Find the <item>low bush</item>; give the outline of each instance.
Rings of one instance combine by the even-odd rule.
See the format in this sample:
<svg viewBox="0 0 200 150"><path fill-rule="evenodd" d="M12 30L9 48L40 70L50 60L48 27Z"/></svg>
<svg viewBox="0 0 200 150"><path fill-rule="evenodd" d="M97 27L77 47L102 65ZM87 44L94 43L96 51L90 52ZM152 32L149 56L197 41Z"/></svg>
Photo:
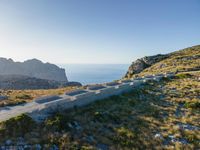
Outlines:
<svg viewBox="0 0 200 150"><path fill-rule="evenodd" d="M26 99L31 99L33 98L29 95L25 94L20 94L22 95L17 95L16 97L17 99L21 99L28 100Z"/></svg>
<svg viewBox="0 0 200 150"><path fill-rule="evenodd" d="M177 73L176 78L181 79L187 78L191 78L192 76L192 75L187 73L185 74L178 74Z"/></svg>
<svg viewBox="0 0 200 150"><path fill-rule="evenodd" d="M35 121L32 120L32 118L25 114L22 114L22 115L12 118L2 123L1 122L1 126L0 135L4 136L15 137L21 137L19 136L23 137L26 133L31 131L34 127L36 125Z"/></svg>
<svg viewBox="0 0 200 150"><path fill-rule="evenodd" d="M118 144L123 147L127 147L129 148L133 147L134 143L134 139L135 135L133 131L129 129L124 127L122 127L115 129L116 133L116 135L111 139L117 144Z"/></svg>
<svg viewBox="0 0 200 150"><path fill-rule="evenodd" d="M47 119L44 123L44 125L47 129L48 130L52 129L50 130L54 131L59 131L68 129L67 123L71 121L69 121L69 118L68 118L63 115L58 113L58 115L57 113L54 117Z"/></svg>
<svg viewBox="0 0 200 150"><path fill-rule="evenodd" d="M200 102L188 102L183 105L187 108L196 109L200 109Z"/></svg>

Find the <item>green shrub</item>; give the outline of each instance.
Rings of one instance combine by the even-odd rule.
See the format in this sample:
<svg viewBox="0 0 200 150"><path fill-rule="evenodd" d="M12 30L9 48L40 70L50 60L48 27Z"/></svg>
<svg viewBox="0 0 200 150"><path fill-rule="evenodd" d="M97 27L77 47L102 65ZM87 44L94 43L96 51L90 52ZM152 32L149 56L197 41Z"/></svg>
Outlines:
<svg viewBox="0 0 200 150"><path fill-rule="evenodd" d="M171 79L167 77L162 77L162 81L167 82L171 81Z"/></svg>
<svg viewBox="0 0 200 150"><path fill-rule="evenodd" d="M22 100L18 101L10 101L10 102L5 105L7 106L14 106L26 103L26 101Z"/></svg>
<svg viewBox="0 0 200 150"><path fill-rule="evenodd" d="M191 78L192 76L192 75L187 73L185 74L178 74L177 73L176 78L181 79L187 78Z"/></svg>
<svg viewBox="0 0 200 150"><path fill-rule="evenodd" d="M1 124L1 129L0 134L3 135L12 137L21 136L22 136L28 132L29 132L33 129L36 124L32 119L32 118L25 114L22 114L22 115L12 118L2 123Z"/></svg>
<svg viewBox="0 0 200 150"><path fill-rule="evenodd" d="M58 113L58 115L57 113L54 117L47 119L44 123L45 127L49 130L50 129L55 131L59 131L63 130L68 129L67 123L69 122L68 118L63 115Z"/></svg>
<svg viewBox="0 0 200 150"><path fill-rule="evenodd" d="M188 102L183 105L187 108L196 109L200 109L200 102Z"/></svg>
<svg viewBox="0 0 200 150"><path fill-rule="evenodd" d="M133 107L134 105L135 107L136 101L133 99L128 99L128 101L129 105Z"/></svg>
<svg viewBox="0 0 200 150"><path fill-rule="evenodd" d="M129 148L133 147L134 143L134 139L135 135L133 131L129 129L124 127L120 127L120 128L115 129L116 133L115 137L114 135L112 139L114 143L115 142L117 144L121 145L123 147L129 147Z"/></svg>
<svg viewBox="0 0 200 150"><path fill-rule="evenodd" d="M94 113L94 118L96 121L103 122L107 122L108 120L108 118L105 113L104 113L97 111Z"/></svg>
<svg viewBox="0 0 200 150"><path fill-rule="evenodd" d="M31 99L33 98L29 95L25 94L20 94L22 95L17 95L16 97L17 99L21 99L28 100L26 99Z"/></svg>

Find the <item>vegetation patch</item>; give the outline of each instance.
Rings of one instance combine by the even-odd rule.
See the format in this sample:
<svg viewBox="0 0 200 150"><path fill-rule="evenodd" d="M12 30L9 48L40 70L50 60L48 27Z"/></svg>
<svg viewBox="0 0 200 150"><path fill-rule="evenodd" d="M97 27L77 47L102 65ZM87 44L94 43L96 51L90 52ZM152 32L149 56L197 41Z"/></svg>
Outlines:
<svg viewBox="0 0 200 150"><path fill-rule="evenodd" d="M120 127L115 129L116 134L113 138L113 141L118 145L123 146L121 147L126 147L130 148L134 146L134 139L135 135L133 131L127 128L123 127Z"/></svg>
<svg viewBox="0 0 200 150"><path fill-rule="evenodd" d="M19 94L21 95L17 95L16 98L17 99L23 99L24 100L31 99L33 98L29 95L25 94Z"/></svg>
<svg viewBox="0 0 200 150"><path fill-rule="evenodd" d="M0 101L0 107L8 106L12 106L24 103L29 102L39 97L51 95L59 95L63 94L68 91L70 91L76 88L77 87L67 87L65 88L54 89L42 90L0 90L1 95L4 95L8 97L8 99L6 100Z"/></svg>
<svg viewBox="0 0 200 150"><path fill-rule="evenodd" d="M185 108L189 108L193 109L200 110L200 101L195 101L197 102L187 102L184 104Z"/></svg>
<svg viewBox="0 0 200 150"><path fill-rule="evenodd" d="M184 75L184 73L180 74L178 74L177 73L176 78L180 79L189 78L193 77L191 76L193 75L186 73Z"/></svg>
<svg viewBox="0 0 200 150"><path fill-rule="evenodd" d="M28 116L24 114L21 115L17 117L13 118L12 118L6 121L1 123L0 125L1 129L0 132L0 137L4 137L4 139L7 137L19 137L23 136L27 133L31 131L36 125L36 123Z"/></svg>

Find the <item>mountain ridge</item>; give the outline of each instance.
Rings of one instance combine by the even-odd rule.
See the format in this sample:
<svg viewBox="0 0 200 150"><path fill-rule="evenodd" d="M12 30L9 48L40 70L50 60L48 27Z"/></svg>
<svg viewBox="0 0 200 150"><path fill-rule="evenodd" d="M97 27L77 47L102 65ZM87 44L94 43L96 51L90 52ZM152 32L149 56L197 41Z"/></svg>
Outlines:
<svg viewBox="0 0 200 150"><path fill-rule="evenodd" d="M8 59L1 57L0 58L0 75L23 75L31 77L35 77L35 78L51 80L58 81L63 81L67 82L68 81L66 76L65 69L59 67L53 64L49 63L44 63L41 61L37 59L30 59L23 62L16 62L9 58L10 59Z"/></svg>

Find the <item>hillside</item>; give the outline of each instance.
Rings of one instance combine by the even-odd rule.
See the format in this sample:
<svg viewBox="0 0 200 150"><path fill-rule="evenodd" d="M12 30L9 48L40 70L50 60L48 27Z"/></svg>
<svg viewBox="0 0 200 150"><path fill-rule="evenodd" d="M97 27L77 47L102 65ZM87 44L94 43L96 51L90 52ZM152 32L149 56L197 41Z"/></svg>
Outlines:
<svg viewBox="0 0 200 150"><path fill-rule="evenodd" d="M41 123L34 122L31 118L26 115L22 115L18 117L9 120L0 124L0 145L20 145L35 148L42 147L45 149L80 149L84 150L89 149L112 150L131 149L188 149L195 150L200 148L200 95L199 97L200 89L199 46L185 49L170 54L165 58L154 63L138 73L137 76L148 74L174 71L178 73L172 78L163 78L160 82L150 81L129 93L125 93L121 95L108 98L80 108L76 107L70 110L55 114ZM133 77L133 74L129 74L129 77ZM157 55L158 57L162 55Z"/></svg>
<svg viewBox="0 0 200 150"><path fill-rule="evenodd" d="M140 75L162 73L170 71L171 72L182 72L195 70L199 70L200 68L200 45L198 45L196 46L190 47L188 48L164 55L158 55L147 57L146 57L139 59L132 63L132 65L130 66L128 71L125 77L128 78L134 77L136 75Z"/></svg>
<svg viewBox="0 0 200 150"><path fill-rule="evenodd" d="M14 62L12 59L0 58L0 75L20 75L32 77L40 79L52 80L57 81L67 82L67 78L65 72L65 70L60 68L57 66L53 64L48 63L44 63L39 60L35 59L28 60L23 62Z"/></svg>
<svg viewBox="0 0 200 150"><path fill-rule="evenodd" d="M75 89L79 87L77 86L68 86L66 87L54 89L45 89L29 90L0 90L0 109L6 106L12 106L33 101L34 99L45 96L55 95L59 95L63 94L68 91L74 90Z"/></svg>

